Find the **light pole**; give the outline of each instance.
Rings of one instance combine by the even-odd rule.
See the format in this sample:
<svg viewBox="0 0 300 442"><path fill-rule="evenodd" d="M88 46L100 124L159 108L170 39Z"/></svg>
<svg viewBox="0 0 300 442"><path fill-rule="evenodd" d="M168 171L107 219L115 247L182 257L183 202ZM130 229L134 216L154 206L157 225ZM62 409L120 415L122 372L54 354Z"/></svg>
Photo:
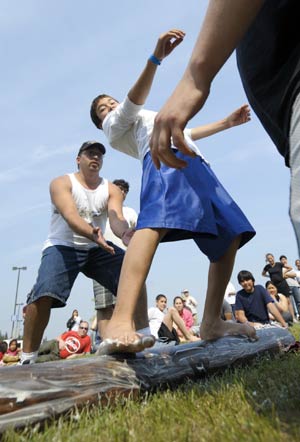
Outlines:
<svg viewBox="0 0 300 442"><path fill-rule="evenodd" d="M18 318L16 318L16 314L17 302L19 285L20 275L21 270L27 270L27 267L23 266L24 267L19 267L16 266L12 267L12 270L17 270L18 272L16 290L14 307L14 311L12 319L12 323L11 338L14 338L15 324L17 322Z"/></svg>

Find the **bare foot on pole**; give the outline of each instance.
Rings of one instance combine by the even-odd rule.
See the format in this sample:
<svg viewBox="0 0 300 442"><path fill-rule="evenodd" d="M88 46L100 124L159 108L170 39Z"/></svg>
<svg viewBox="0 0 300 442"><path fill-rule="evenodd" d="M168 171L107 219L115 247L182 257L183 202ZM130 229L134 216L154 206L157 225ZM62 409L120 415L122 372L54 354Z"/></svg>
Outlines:
<svg viewBox="0 0 300 442"><path fill-rule="evenodd" d="M131 327L126 322L125 324L121 323L115 326L110 322L107 327L105 333L103 337L103 341L100 345L97 354L127 353L134 353L143 351L145 349L153 346L155 342L155 337L151 335L143 335L136 333L135 329Z"/></svg>
<svg viewBox="0 0 300 442"><path fill-rule="evenodd" d="M200 329L200 335L203 340L215 340L227 336L247 336L249 339L254 341L258 339L256 333L255 328L251 326L247 323L241 324L242 323L237 323L226 321L221 320L223 319L218 319L212 323L208 323L202 322Z"/></svg>

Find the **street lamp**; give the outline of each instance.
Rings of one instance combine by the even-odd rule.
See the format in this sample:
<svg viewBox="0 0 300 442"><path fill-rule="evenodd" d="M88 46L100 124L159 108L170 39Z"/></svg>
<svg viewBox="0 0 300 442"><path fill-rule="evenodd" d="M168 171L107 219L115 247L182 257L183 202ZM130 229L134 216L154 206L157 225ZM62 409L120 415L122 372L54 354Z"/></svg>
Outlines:
<svg viewBox="0 0 300 442"><path fill-rule="evenodd" d="M27 270L27 267L23 266L24 267L19 267L16 266L12 267L12 270L17 270L18 272L16 290L14 307L14 311L12 319L12 324L11 337L14 338L15 324L16 323L18 319L16 316L17 300L18 296L19 282L20 278L20 274L21 270ZM17 336L16 337L17 339Z"/></svg>

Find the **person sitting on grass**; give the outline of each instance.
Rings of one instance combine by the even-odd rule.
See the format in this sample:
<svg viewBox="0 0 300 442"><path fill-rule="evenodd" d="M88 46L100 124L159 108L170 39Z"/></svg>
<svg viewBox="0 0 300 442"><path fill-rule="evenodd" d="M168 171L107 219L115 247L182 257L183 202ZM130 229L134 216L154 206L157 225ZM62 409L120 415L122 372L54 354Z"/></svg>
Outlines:
<svg viewBox="0 0 300 442"><path fill-rule="evenodd" d="M181 296L176 296L173 300L173 307L175 307L178 312L179 316L182 318L187 329L188 330L194 335L192 328L194 325L194 318L192 313L190 309L186 307L185 308L184 302ZM182 333L179 329L177 329L177 333L181 341L185 341L185 339Z"/></svg>
<svg viewBox="0 0 300 442"><path fill-rule="evenodd" d="M8 345L6 341L0 341L0 364L2 360L4 355L6 352L8 348Z"/></svg>
<svg viewBox="0 0 300 442"><path fill-rule="evenodd" d="M282 294L278 292L277 288L270 280L266 282L266 288L270 295L273 299L275 305L288 325L293 325L293 318L290 312L289 311L288 301L286 297ZM269 312L269 316L271 320L275 320L274 316L270 313Z"/></svg>
<svg viewBox="0 0 300 442"><path fill-rule="evenodd" d="M224 298L222 306L221 315L222 320L233 320L233 313L231 305L228 301Z"/></svg>
<svg viewBox="0 0 300 442"><path fill-rule="evenodd" d="M148 313L149 324L151 333L158 341L167 344L172 344L174 345L179 344L180 340L177 331L181 334L184 339L189 342L197 341L200 339L194 336L186 327L184 321L179 314L175 307L171 307L165 312L167 305L167 298L164 294L160 294L156 296L156 307L149 308ZM173 322L176 326L176 330L173 326Z"/></svg>
<svg viewBox="0 0 300 442"><path fill-rule="evenodd" d="M91 339L88 335L89 325L87 321L81 320L77 331L70 331L66 332L59 336L55 339L47 341L41 345L38 352L38 356L36 360L37 363L44 362L53 361L63 359L71 359L83 356L91 353Z"/></svg>
<svg viewBox="0 0 300 442"><path fill-rule="evenodd" d="M7 349L3 356L2 361L3 365L8 366L12 365L16 365L19 362L20 358L20 353L21 351L19 347L18 349L18 343L17 339L12 339L10 341Z"/></svg>
<svg viewBox="0 0 300 442"><path fill-rule="evenodd" d="M263 286L259 285L255 285L255 279L251 272L246 270L243 270L238 273L237 278L239 283L243 289L237 292L235 308L235 312L236 320L241 323L248 323L254 327L259 328L265 324L270 324L269 313L271 313L275 319L282 327L287 328L287 325L281 314L274 304L274 300Z"/></svg>

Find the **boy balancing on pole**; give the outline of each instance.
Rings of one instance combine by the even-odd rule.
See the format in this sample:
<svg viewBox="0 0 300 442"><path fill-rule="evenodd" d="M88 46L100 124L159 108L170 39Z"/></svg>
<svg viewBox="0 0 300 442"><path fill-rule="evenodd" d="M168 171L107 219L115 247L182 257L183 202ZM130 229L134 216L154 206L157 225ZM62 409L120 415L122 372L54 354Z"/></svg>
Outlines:
<svg viewBox="0 0 300 442"><path fill-rule="evenodd" d="M245 216L220 183L193 141L216 133L225 129L245 123L250 120L250 111L247 105L242 106L226 118L220 121L185 131L185 138L190 149L189 156L173 147L175 155L185 161L186 167L179 169L174 169L164 165L158 170L154 167L149 150L149 141L152 131L156 113L142 108L148 95L157 69L163 59L171 53L183 40L185 33L180 30L174 29L162 34L159 38L153 54L147 61L146 66L122 103L108 95L100 95L94 99L91 108L91 117L96 126L103 131L112 147L141 160L143 167L142 187L140 201L140 212L135 233L130 242L122 267L114 313L104 335L103 352L124 351L139 351L143 349L141 336L136 333L132 318L139 299L139 293L149 271L157 247L160 242L193 239L197 245L210 261L206 299L200 333L203 340L216 339L226 335L245 335L252 339L256 337L254 328L246 324L229 323L221 320L220 316L224 293L232 272L236 251L255 235L255 231Z"/></svg>

